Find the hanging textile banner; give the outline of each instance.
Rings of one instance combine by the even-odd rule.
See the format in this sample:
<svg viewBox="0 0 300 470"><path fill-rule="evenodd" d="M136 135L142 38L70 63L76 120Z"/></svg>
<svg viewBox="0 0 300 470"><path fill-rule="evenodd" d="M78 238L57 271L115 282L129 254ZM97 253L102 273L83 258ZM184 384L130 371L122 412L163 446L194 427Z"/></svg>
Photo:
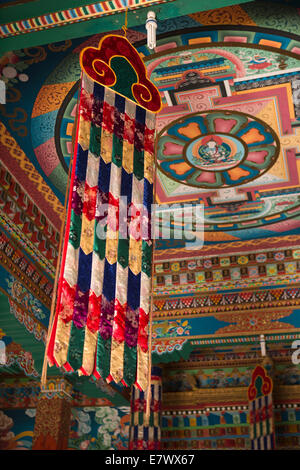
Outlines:
<svg viewBox="0 0 300 470"><path fill-rule="evenodd" d="M55 316L47 352L48 363L84 375L91 375L128 386L134 384L143 391L147 388L148 360L148 327L150 306L152 245L151 236L151 205L153 201L153 179L155 115L161 108L161 99L158 91L147 77L145 66L137 51L124 36L108 35L101 40L98 48L88 47L81 52L80 59L82 74L75 154L71 179L70 194L59 281Z"/></svg>
<svg viewBox="0 0 300 470"><path fill-rule="evenodd" d="M147 420L146 413L146 394L142 391L138 390L133 387L131 395L131 418L129 434L129 450L160 450L161 444L161 419L162 397L162 372L161 368L153 366L151 370L151 380L150 413L149 420Z"/></svg>
<svg viewBox="0 0 300 470"><path fill-rule="evenodd" d="M249 411L250 427L250 434L251 450L271 450L275 448L275 435L273 411L273 401L272 397L273 383L272 379L268 376L265 368L261 366L257 366L252 374L251 382L248 388Z"/></svg>

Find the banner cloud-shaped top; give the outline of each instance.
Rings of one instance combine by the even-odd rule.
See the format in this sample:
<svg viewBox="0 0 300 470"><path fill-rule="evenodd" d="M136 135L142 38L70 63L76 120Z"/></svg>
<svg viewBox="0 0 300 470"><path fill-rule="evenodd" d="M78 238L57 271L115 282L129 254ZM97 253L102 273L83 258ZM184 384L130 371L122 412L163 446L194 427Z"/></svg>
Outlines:
<svg viewBox="0 0 300 470"><path fill-rule="evenodd" d="M131 89L132 95L137 104L146 109L154 113L160 112L161 106L161 98L158 90L148 78L146 68L138 52L125 37L117 35L106 35L100 42L98 48L90 47L83 49L80 55L80 63L83 70L92 80L104 86L110 87L114 87L118 79L126 77L118 77L116 72L111 65L111 60L118 57L126 60L135 72L136 76L136 81L131 84ZM114 90L132 100L132 98L119 90Z"/></svg>

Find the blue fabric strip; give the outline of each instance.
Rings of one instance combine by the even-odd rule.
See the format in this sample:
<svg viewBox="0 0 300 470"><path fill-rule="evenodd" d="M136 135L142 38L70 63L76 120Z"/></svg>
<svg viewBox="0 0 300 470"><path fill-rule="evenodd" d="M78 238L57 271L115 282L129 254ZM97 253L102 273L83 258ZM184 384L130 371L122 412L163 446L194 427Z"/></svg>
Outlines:
<svg viewBox="0 0 300 470"><path fill-rule="evenodd" d="M77 176L80 181L85 181L86 177L86 173L88 156L88 150L84 151L80 145L78 145L77 152L75 175Z"/></svg>
<svg viewBox="0 0 300 470"><path fill-rule="evenodd" d="M78 272L77 284L78 288L81 292L85 292L89 290L90 288L91 277L92 259L92 253L89 253L87 256L80 247L79 249L79 253Z"/></svg>
<svg viewBox="0 0 300 470"><path fill-rule="evenodd" d="M99 174L98 185L99 189L105 193L109 192L110 181L111 163L106 164L102 158L100 160Z"/></svg>
<svg viewBox="0 0 300 470"><path fill-rule="evenodd" d="M132 272L129 268L128 271L128 283L127 300L128 306L135 310L140 306L140 288L141 274L136 275L132 273Z"/></svg>
<svg viewBox="0 0 300 470"><path fill-rule="evenodd" d="M106 298L109 302L110 301L114 300L115 296L116 273L116 267L117 263L112 264L112 265L105 259L104 271L103 282L103 294Z"/></svg>

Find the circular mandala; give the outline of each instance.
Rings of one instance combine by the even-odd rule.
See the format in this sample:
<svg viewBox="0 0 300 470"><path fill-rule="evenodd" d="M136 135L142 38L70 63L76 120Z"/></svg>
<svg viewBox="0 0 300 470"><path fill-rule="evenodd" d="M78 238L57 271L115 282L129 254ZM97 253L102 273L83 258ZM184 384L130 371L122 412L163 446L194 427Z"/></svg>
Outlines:
<svg viewBox="0 0 300 470"><path fill-rule="evenodd" d="M160 132L158 138L158 165L160 170L171 179L190 186L205 188L217 188L241 185L257 178L267 171L275 162L279 154L280 144L278 138L272 129L264 122L250 115L233 111L208 111L201 113L195 113L171 123Z"/></svg>

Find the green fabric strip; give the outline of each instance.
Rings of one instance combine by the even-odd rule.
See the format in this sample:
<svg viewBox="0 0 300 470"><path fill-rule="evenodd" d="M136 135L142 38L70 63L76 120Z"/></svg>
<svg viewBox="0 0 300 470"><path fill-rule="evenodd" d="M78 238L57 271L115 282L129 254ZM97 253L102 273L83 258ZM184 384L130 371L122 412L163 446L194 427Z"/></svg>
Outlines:
<svg viewBox="0 0 300 470"><path fill-rule="evenodd" d="M119 139L114 133L113 137L112 154L112 162L117 166L120 168L122 165L123 144L123 140Z"/></svg>
<svg viewBox="0 0 300 470"><path fill-rule="evenodd" d="M124 380L128 386L130 386L134 384L136 377L137 352L137 348L136 347L130 348L125 341L124 348Z"/></svg>
<svg viewBox="0 0 300 470"><path fill-rule="evenodd" d="M75 372L82 366L83 350L85 335L85 328L78 329L72 322L70 339L69 343L68 356L67 360Z"/></svg>
<svg viewBox="0 0 300 470"><path fill-rule="evenodd" d="M94 232L94 240L93 251L98 255L101 260L105 258L106 244L106 239L101 239L100 235L103 229L106 233L107 231L107 226L104 227L104 229L100 223L98 227L97 224L99 223L95 222L96 226Z"/></svg>
<svg viewBox="0 0 300 470"><path fill-rule="evenodd" d="M143 272L149 277L151 277L151 271L152 253L152 242L150 245L146 242L148 241L143 240L142 243L142 272Z"/></svg>
<svg viewBox="0 0 300 470"><path fill-rule="evenodd" d="M128 267L129 255L129 239L119 239L118 244L118 261L122 267L123 268L124 268Z"/></svg>
<svg viewBox="0 0 300 470"><path fill-rule="evenodd" d="M110 365L111 343L111 338L110 338L106 340L102 338L100 334L98 335L97 350L97 355L96 368L98 372L104 380L109 376L110 370Z"/></svg>
<svg viewBox="0 0 300 470"><path fill-rule="evenodd" d="M94 156L100 156L101 142L101 136L102 128L97 126L94 124L91 125L90 138L90 144L89 148L90 152L94 154Z"/></svg>
<svg viewBox="0 0 300 470"><path fill-rule="evenodd" d="M144 177L144 152L141 152L134 148L133 169L133 173L136 177L138 180L142 180Z"/></svg>
<svg viewBox="0 0 300 470"><path fill-rule="evenodd" d="M71 214L70 228L69 237L69 241L75 249L78 249L80 245L82 223L81 216L77 215L72 209Z"/></svg>
<svg viewBox="0 0 300 470"><path fill-rule="evenodd" d="M154 414L151 410L149 418L149 427L153 427L154 425ZM152 402L151 400L151 404L152 406Z"/></svg>

